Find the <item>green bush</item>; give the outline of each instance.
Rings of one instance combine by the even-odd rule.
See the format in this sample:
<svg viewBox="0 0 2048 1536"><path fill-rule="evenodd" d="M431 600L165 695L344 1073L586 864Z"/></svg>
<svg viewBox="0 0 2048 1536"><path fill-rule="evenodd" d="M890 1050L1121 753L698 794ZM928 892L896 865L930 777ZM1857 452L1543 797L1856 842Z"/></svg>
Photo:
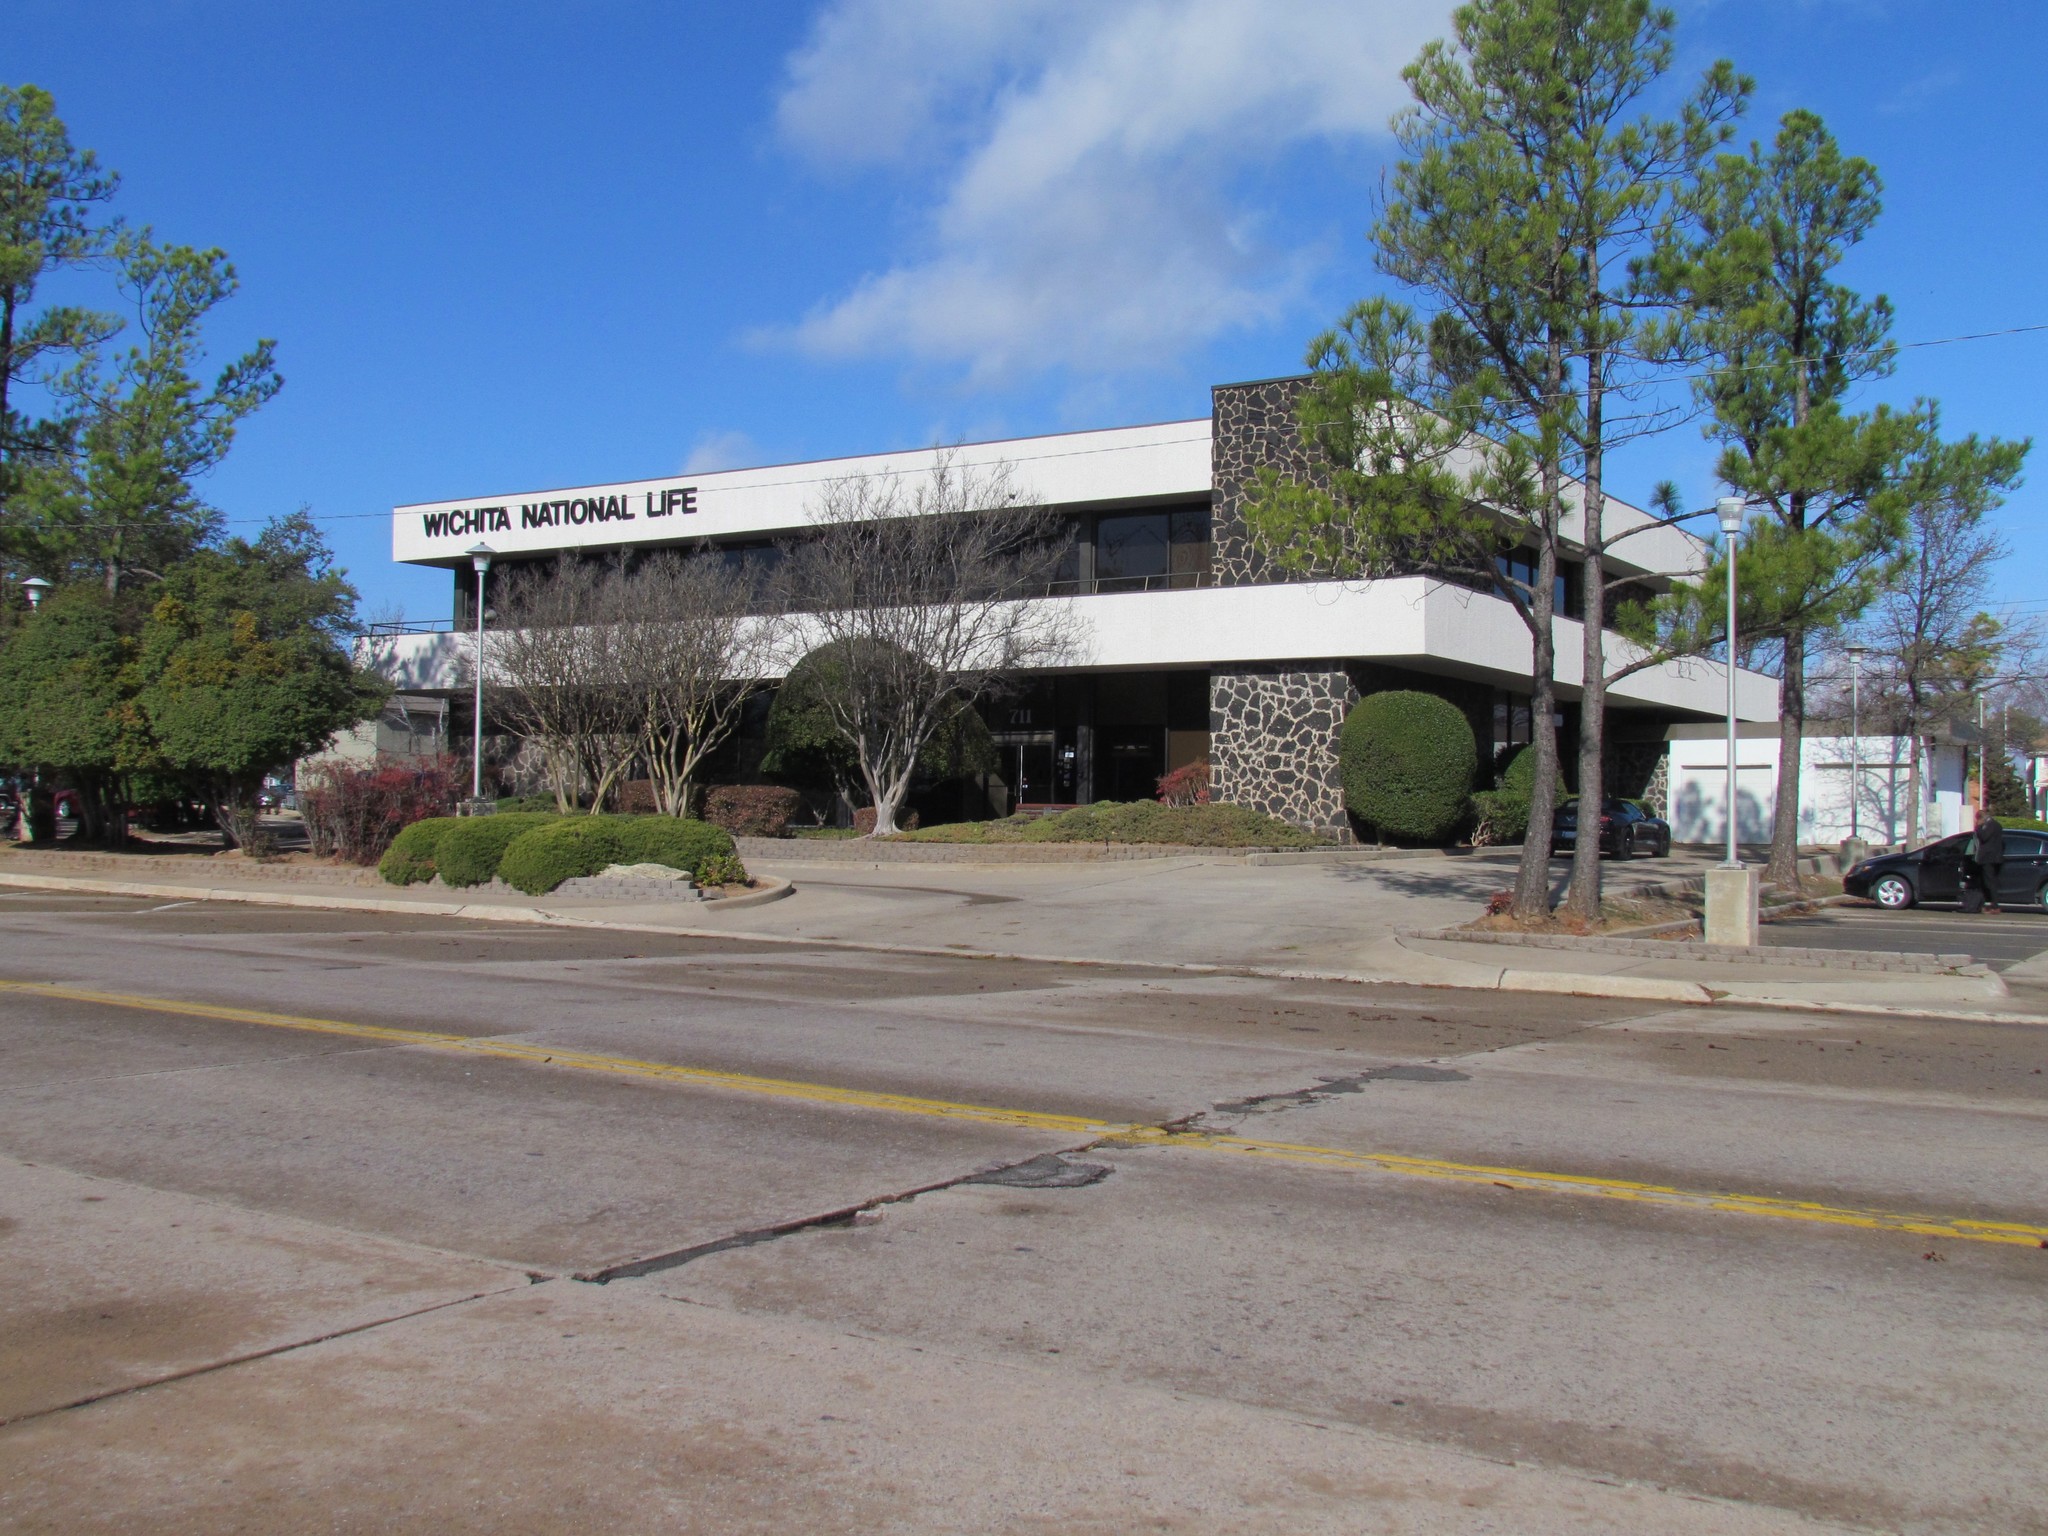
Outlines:
<svg viewBox="0 0 2048 1536"><path fill-rule="evenodd" d="M1531 808L1530 797L1503 790L1477 791L1471 797L1475 818L1472 840L1475 847L1519 843L1526 837Z"/></svg>
<svg viewBox="0 0 2048 1536"><path fill-rule="evenodd" d="M1533 746L1524 745L1520 747L1504 749L1505 762L1500 771L1497 789L1510 794L1517 794L1525 801L1532 798L1536 761Z"/></svg>
<svg viewBox="0 0 2048 1536"><path fill-rule="evenodd" d="M458 818L458 824L444 832L436 848L435 863L444 882L451 886L466 887L488 883L499 871L501 860L509 844L524 833L562 818L550 814L528 813L503 813L492 815Z"/></svg>
<svg viewBox="0 0 2048 1536"><path fill-rule="evenodd" d="M1152 800L1126 803L1100 802L1041 817L1015 816L1001 820L947 824L901 834L903 840L979 844L1082 842L1218 847L1299 848L1316 846L1316 836L1288 823L1241 806L1213 803L1171 807Z"/></svg>
<svg viewBox="0 0 2048 1536"><path fill-rule="evenodd" d="M1364 697L1348 714L1340 735L1339 761L1347 808L1364 822L1399 840L1432 843L1446 840L1467 814L1478 752L1471 726L1462 712L1439 696L1416 691L1389 690Z"/></svg>
<svg viewBox="0 0 2048 1536"><path fill-rule="evenodd" d="M704 860L698 868L695 878L698 885L706 887L747 883L748 876L743 864L736 854L713 854Z"/></svg>
<svg viewBox="0 0 2048 1536"><path fill-rule="evenodd" d="M499 814L521 813L558 814L557 802L552 794L539 795L513 796L502 797L496 801L496 809Z"/></svg>
<svg viewBox="0 0 2048 1536"><path fill-rule="evenodd" d="M553 819L522 832L505 847L497 872L507 883L531 896L552 891L565 880L596 875L611 864L637 861L626 857L618 818L585 816Z"/></svg>
<svg viewBox="0 0 2048 1536"><path fill-rule="evenodd" d="M734 856L735 846L730 832L698 820L653 815L642 817L613 817L603 818L616 827L622 851L619 863L651 862L690 872L694 879L709 858Z"/></svg>
<svg viewBox="0 0 2048 1536"><path fill-rule="evenodd" d="M437 848L444 834L461 822L462 818L451 816L426 817L401 829L378 863L378 871L384 881L401 886L430 880L435 876Z"/></svg>

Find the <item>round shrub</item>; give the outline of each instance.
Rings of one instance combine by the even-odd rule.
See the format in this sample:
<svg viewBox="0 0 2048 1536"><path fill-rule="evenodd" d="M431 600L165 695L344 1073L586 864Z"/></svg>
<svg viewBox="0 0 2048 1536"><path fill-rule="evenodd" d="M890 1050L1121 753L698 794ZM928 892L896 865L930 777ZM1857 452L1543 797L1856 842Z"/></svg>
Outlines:
<svg viewBox="0 0 2048 1536"><path fill-rule="evenodd" d="M606 818L614 827L622 851L619 863L651 862L690 872L695 879L706 861L714 857L732 857L736 849L730 832L698 820L661 816Z"/></svg>
<svg viewBox="0 0 2048 1536"><path fill-rule="evenodd" d="M437 872L436 859L438 846L444 834L459 824L463 818L451 816L423 818L402 828L378 862L378 871L384 881L401 886L431 880Z"/></svg>
<svg viewBox="0 0 2048 1536"><path fill-rule="evenodd" d="M1466 814L1478 757L1472 728L1463 713L1438 695L1393 689L1363 698L1346 717L1340 737L1339 761L1347 808L1364 822L1397 839L1431 843L1447 838Z"/></svg>
<svg viewBox="0 0 2048 1536"><path fill-rule="evenodd" d="M1498 789L1526 800L1532 798L1536 760L1533 746L1526 745L1504 750L1505 761L1499 775Z"/></svg>
<svg viewBox="0 0 2048 1536"><path fill-rule="evenodd" d="M509 844L524 833L562 818L547 814L504 813L458 819L458 824L442 835L436 848L435 863L443 881L450 886L468 887L487 883L499 872L500 862Z"/></svg>
<svg viewBox="0 0 2048 1536"><path fill-rule="evenodd" d="M509 884L529 895L539 895L553 890L565 880L596 875L613 863L639 861L626 855L616 818L587 817L555 818L521 833L505 847L497 873Z"/></svg>
<svg viewBox="0 0 2048 1536"><path fill-rule="evenodd" d="M800 809L802 799L796 790L778 785L732 785L711 787L705 795L704 820L740 836L787 837L791 835L790 824Z"/></svg>

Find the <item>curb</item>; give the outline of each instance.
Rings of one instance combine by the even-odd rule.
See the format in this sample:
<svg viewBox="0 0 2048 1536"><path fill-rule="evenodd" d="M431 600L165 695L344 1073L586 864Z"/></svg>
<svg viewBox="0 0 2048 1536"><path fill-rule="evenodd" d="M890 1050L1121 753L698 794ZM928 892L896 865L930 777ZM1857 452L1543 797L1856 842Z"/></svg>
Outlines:
<svg viewBox="0 0 2048 1536"><path fill-rule="evenodd" d="M480 906L174 886L0 873L0 887L194 901L216 900L258 905L422 915L757 944L932 958L987 960L1112 970L1370 985L1392 985L1449 990L1516 991L1707 1006L1717 1004L1754 1008L2048 1027L2048 1016L1735 996L1694 983L1648 978L1572 973L1479 969L1479 976L1454 979L1426 979L1385 971L1338 971L1208 963L1104 959L970 948L949 948L731 930L675 927L569 916L535 907ZM788 889L733 899L753 905L791 893L794 884L783 882Z"/></svg>

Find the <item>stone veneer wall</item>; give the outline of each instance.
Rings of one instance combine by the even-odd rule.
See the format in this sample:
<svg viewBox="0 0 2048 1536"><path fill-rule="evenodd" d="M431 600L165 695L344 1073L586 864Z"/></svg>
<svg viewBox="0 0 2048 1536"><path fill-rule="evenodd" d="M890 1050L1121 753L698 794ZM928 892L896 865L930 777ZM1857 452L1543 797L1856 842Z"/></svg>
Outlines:
<svg viewBox="0 0 2048 1536"><path fill-rule="evenodd" d="M1349 838L1336 757L1337 733L1358 692L1343 659L1323 659L1215 667L1211 674L1211 764L1216 799L1256 809L1313 830ZM1212 529L1214 580L1225 587L1282 579L1250 542L1243 511L1247 491L1259 468L1270 467L1297 478L1316 478L1300 440L1292 407L1307 379L1297 377L1219 386L1213 390Z"/></svg>
<svg viewBox="0 0 2048 1536"><path fill-rule="evenodd" d="M1300 440L1292 407L1306 381L1305 376L1215 387L1212 391L1212 536L1215 578L1220 586L1240 585L1275 579L1268 560L1250 544L1243 513L1246 491L1260 467L1271 467L1294 478L1320 481Z"/></svg>
<svg viewBox="0 0 2048 1536"><path fill-rule="evenodd" d="M1344 716L1359 695L1347 669L1324 660L1216 667L1211 672L1211 762L1215 799L1252 808L1310 829L1349 839L1349 828L1337 767L1337 738Z"/></svg>

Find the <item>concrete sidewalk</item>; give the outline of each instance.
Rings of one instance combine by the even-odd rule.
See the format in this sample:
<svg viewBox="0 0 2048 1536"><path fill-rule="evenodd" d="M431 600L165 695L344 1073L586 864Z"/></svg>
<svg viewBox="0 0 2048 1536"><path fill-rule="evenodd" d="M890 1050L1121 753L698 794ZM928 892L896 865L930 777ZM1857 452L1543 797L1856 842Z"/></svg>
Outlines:
<svg viewBox="0 0 2048 1536"><path fill-rule="evenodd" d="M608 929L921 954L944 954L1653 1000L1931 1013L2048 1024L2048 999L1976 968L1870 972L1853 968L1847 953L1800 965L1778 955L1658 946L1673 953L1647 956L1630 946L1590 943L1569 949L1515 948L1445 936L1439 931L1467 921L1512 874L1512 854L1283 867L1197 857L1087 864L880 866L804 862L800 846L787 861L753 860L755 873L794 887L785 900L699 903L535 899L504 889L368 886L348 878L276 880L255 870L152 860L137 880L51 872L62 856L0 856L0 887L110 894L169 901L212 900Z"/></svg>

